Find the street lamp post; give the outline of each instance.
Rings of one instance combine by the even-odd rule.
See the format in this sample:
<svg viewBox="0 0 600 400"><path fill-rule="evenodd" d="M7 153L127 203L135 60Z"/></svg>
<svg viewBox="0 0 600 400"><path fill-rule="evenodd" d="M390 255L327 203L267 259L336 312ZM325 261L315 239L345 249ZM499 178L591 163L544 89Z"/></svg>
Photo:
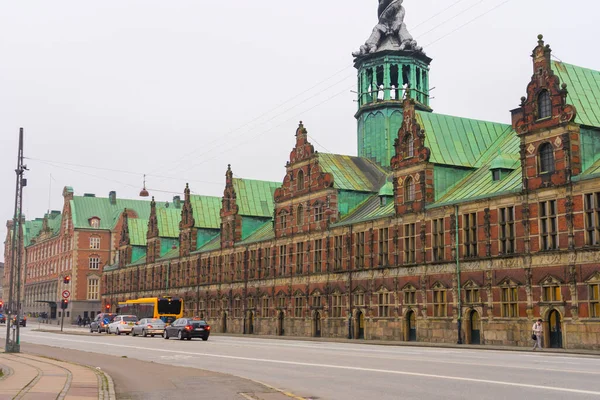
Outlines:
<svg viewBox="0 0 600 400"><path fill-rule="evenodd" d="M22 225L23 219L22 212L23 188L27 183L23 176L27 168L23 161L23 128L20 128L19 135L18 161L16 171L16 180L15 203L13 222L12 251L10 270L9 295L9 304L7 322L7 330L5 350L8 353L20 353L20 329L19 331L21 316L21 270L22 254L21 250L22 238ZM12 315L16 310L16 315L14 319L16 323L12 325L13 318ZM11 340L11 328L13 331Z"/></svg>

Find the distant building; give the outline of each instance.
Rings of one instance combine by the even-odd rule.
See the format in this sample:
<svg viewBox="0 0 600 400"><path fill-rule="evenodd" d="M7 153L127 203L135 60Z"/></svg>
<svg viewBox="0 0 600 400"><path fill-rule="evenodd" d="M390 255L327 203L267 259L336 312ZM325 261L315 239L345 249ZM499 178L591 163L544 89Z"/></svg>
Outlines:
<svg viewBox="0 0 600 400"><path fill-rule="evenodd" d="M149 217L150 201L118 199L115 192L110 192L108 198L98 198L93 194L75 195L72 188L66 186L63 192L64 203L62 211L52 211L40 218L24 222L23 245L23 313L35 315L46 312L51 320L61 317L60 302L64 296L70 301L64 317L73 320L79 315L92 318L101 311L100 290L102 268L114 262L118 237L120 233L121 214L125 212L129 216L144 219ZM13 224L11 220L7 224L9 233L5 243L6 260L10 260Z"/></svg>
<svg viewBox="0 0 600 400"><path fill-rule="evenodd" d="M4 303L6 300L3 295L4 291L3 287L4 283L4 263L2 262L0 262L0 301L1 299Z"/></svg>

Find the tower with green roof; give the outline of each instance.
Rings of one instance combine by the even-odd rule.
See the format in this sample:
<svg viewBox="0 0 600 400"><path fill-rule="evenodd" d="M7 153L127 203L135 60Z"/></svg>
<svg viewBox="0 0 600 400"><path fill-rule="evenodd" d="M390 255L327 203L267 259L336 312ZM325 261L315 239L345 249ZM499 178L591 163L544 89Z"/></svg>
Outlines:
<svg viewBox="0 0 600 400"><path fill-rule="evenodd" d="M394 154L394 143L402 121L402 100L408 95L416 101L416 109L431 111L429 104L429 66L431 61L408 32L404 20L405 11L401 1L380 1L380 6L378 11L379 21L366 43L355 54L355 67L358 71L358 110L355 115L357 122L358 155L372 160L385 167L390 167L390 161Z"/></svg>

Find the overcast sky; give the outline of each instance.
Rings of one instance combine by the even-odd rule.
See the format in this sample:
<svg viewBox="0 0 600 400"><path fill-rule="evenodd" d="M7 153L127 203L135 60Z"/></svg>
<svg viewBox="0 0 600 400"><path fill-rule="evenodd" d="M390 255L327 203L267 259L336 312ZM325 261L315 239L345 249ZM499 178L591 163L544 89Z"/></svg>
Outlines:
<svg viewBox="0 0 600 400"><path fill-rule="evenodd" d="M338 0L120 1L20 1L0 0L0 237L6 238L5 220L12 219L18 127L24 127L29 184L25 191L24 211L28 218L41 217L48 208L62 210L62 187L72 185L76 194L91 193L105 197L113 189L119 197L137 198L146 172L147 185L159 200L169 200L189 182L194 193L222 196L226 166L231 163L235 175L247 178L282 181L298 121L303 119L317 151L356 155L355 99L356 77L351 54L366 40L377 21L377 0ZM541 32L560 60L594 69L600 69L598 46L600 2L588 0L404 0L408 29L433 60L430 75L434 112L510 123L509 109L517 107L532 73L530 54Z"/></svg>

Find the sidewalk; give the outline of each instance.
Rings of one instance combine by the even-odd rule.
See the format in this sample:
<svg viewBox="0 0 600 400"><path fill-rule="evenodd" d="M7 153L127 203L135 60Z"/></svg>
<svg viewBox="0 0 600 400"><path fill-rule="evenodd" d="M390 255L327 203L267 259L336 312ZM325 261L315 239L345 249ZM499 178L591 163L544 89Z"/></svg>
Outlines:
<svg viewBox="0 0 600 400"><path fill-rule="evenodd" d="M2 373L0 380L0 400L19 399L41 399L89 400L91 399L112 400L116 399L113 382L110 376L100 370L47 358L20 353L12 354L1 352L0 357L0 369Z"/></svg>

